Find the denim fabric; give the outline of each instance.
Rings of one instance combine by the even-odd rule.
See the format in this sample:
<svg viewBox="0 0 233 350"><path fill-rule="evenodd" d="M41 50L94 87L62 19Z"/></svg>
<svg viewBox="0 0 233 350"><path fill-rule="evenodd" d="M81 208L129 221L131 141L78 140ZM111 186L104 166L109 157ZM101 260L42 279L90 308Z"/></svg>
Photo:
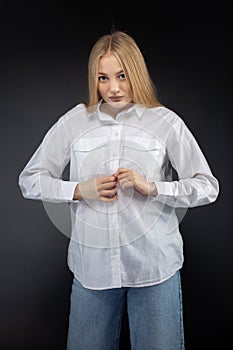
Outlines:
<svg viewBox="0 0 233 350"><path fill-rule="evenodd" d="M126 302L128 315L131 347L132 350L184 350L184 337L181 284L180 279L180 272L178 271L174 276L159 284L146 287L128 287L100 290L93 290L85 288L74 278L72 287L68 337L67 342L67 350L115 350L119 349L119 345L121 325L124 303Z"/></svg>

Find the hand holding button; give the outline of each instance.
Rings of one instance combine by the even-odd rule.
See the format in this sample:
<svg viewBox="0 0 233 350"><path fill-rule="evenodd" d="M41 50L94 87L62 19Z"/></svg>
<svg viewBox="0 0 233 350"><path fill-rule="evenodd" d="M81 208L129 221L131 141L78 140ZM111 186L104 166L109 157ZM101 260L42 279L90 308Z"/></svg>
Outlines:
<svg viewBox="0 0 233 350"><path fill-rule="evenodd" d="M88 181L77 184L76 189L75 187L74 199L78 199L99 200L106 202L111 202L115 201L118 197L117 192L117 183L116 178L113 174L112 176L106 176L96 177Z"/></svg>
<svg viewBox="0 0 233 350"><path fill-rule="evenodd" d="M151 195L156 196L157 194L157 189L155 183L151 182L149 182L142 176L138 174L135 170L126 168L119 168L115 174L114 174L117 179L118 183L123 191L129 188L133 188L137 191L143 195Z"/></svg>

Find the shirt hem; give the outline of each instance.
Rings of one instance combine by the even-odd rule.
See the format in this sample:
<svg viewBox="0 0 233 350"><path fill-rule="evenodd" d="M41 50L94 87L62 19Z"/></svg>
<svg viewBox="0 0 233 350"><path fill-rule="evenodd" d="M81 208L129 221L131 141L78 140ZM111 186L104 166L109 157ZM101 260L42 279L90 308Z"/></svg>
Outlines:
<svg viewBox="0 0 233 350"><path fill-rule="evenodd" d="M154 281L143 282L135 283L134 284L125 282L120 285L122 286L116 285L109 286L103 287L93 287L85 284L80 277L71 270L73 272L74 278L78 280L81 285L85 288L93 290L103 290L121 288L140 288L147 287L159 284L164 282L176 274L182 267L181 265L176 271L161 279Z"/></svg>

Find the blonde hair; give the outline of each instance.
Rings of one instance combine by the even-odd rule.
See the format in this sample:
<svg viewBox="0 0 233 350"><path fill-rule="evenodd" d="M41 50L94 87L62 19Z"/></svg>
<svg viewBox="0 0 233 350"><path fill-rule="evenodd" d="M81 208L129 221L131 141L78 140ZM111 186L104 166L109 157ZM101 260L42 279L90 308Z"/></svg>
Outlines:
<svg viewBox="0 0 233 350"><path fill-rule="evenodd" d="M85 107L93 107L97 105L101 98L101 97L98 91L98 68L100 59L108 52L113 53L119 61L123 69L131 91L132 99L135 104L142 105L148 107L154 107L160 105L157 98L156 89L151 79L143 56L138 46L132 37L124 32L120 31L116 31L110 34L102 36L94 45L91 50L88 63L88 101Z"/></svg>

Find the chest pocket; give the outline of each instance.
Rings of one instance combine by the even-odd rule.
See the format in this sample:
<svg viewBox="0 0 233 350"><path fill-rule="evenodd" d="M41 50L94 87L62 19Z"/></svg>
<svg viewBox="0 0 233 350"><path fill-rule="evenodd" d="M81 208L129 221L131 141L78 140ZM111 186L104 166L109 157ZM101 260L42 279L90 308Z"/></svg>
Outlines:
<svg viewBox="0 0 233 350"><path fill-rule="evenodd" d="M161 162L161 143L157 139L153 139L141 137L133 136L129 136L125 138L123 145L123 158L122 162L123 162L122 166L128 167L132 168L136 170L147 177L153 177L156 170Z"/></svg>
<svg viewBox="0 0 233 350"><path fill-rule="evenodd" d="M89 179L95 176L102 175L104 174L104 166L106 159L107 137L99 137L97 138L81 138L74 143L73 147L77 170L80 181Z"/></svg>

